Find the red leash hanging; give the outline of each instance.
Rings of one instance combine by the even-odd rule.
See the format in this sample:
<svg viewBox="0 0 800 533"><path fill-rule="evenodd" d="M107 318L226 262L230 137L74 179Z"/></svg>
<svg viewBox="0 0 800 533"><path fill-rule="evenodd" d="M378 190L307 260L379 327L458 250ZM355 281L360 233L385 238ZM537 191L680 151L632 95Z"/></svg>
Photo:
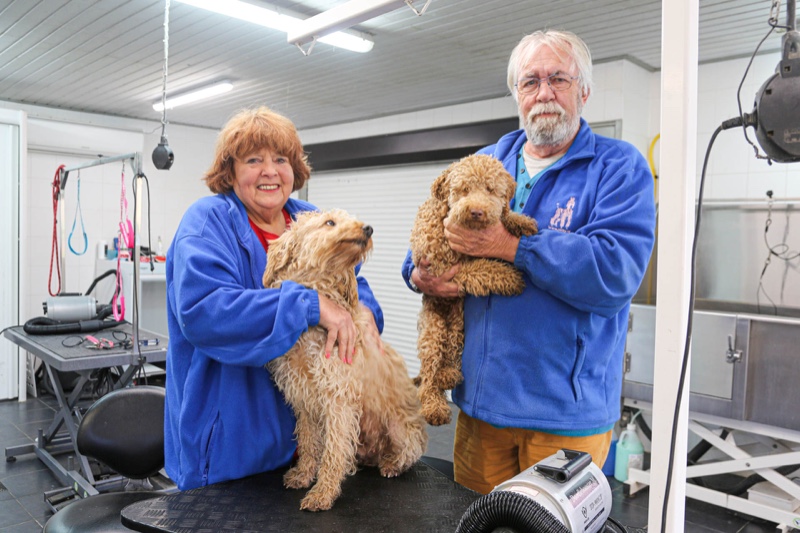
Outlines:
<svg viewBox="0 0 800 533"><path fill-rule="evenodd" d="M48 283L48 291L51 296L57 296L61 291L61 283L60 258L58 240L58 204L60 196L60 189L61 183L60 178L61 172L66 166L62 164L57 169L52 184L53 223L53 228L50 263ZM56 266L58 285L57 291L54 293L52 289L53 267L54 261Z"/></svg>

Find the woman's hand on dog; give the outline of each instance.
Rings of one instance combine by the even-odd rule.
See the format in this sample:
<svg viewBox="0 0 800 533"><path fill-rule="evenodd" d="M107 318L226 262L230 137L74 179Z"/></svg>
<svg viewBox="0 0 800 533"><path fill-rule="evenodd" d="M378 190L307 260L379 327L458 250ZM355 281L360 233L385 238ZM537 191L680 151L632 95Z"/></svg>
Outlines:
<svg viewBox="0 0 800 533"><path fill-rule="evenodd" d="M336 344L338 343L340 359L344 362L350 364L354 354L357 337L357 331L356 326L349 312L344 308L323 295L319 293L320 317L319 325L327 330L327 339L325 349L325 355L329 358Z"/></svg>
<svg viewBox="0 0 800 533"><path fill-rule="evenodd" d="M431 264L427 259L421 258L419 264L412 270L411 279L421 292L427 295L444 298L456 298L461 296L459 287L457 283L453 281L460 268L460 264L455 265L438 277L432 274L429 269Z"/></svg>
<svg viewBox="0 0 800 533"><path fill-rule="evenodd" d="M510 234L503 224L499 222L483 229L469 229L445 218L444 222L445 236L451 248L455 251L469 256L501 259L513 263L518 247L520 239Z"/></svg>

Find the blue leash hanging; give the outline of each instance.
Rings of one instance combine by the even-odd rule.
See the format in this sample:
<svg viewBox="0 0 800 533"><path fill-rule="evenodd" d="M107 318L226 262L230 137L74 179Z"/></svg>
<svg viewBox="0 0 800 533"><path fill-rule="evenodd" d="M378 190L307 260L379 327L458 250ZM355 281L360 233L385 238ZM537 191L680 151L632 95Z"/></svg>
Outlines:
<svg viewBox="0 0 800 533"><path fill-rule="evenodd" d="M85 254L88 248L88 239L85 230L85 226L82 214L80 199L80 188L81 184L80 177L80 171L78 171L77 184L77 206L72 228L68 240L68 244L70 251L74 254L79 256ZM71 243L71 240L75 230L77 220L80 215L81 229L83 236L84 246L83 250L79 252L74 249Z"/></svg>

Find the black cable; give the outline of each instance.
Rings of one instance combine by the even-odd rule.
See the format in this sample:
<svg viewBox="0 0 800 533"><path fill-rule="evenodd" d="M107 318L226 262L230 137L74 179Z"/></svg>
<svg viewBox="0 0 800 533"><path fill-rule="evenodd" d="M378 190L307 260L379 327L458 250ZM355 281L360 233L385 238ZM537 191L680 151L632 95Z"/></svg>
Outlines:
<svg viewBox="0 0 800 533"><path fill-rule="evenodd" d="M134 317L133 323L137 326L135 338L137 339L137 344L131 348L138 354L137 363L137 369L134 374L134 378L138 374L144 372L144 366L146 360L141 351L139 313L139 288L136 283L133 283L132 292L134 302L132 313ZM148 207L148 249L152 250L151 234L150 203L150 195L149 182L145 174L141 172L137 174L136 178L141 177L147 185ZM134 207L134 212L136 212L136 208L139 197L137 186L138 179L134 179L133 185ZM150 264L151 272L154 271L153 257L150 257ZM139 265L134 265L133 268L138 268Z"/></svg>
<svg viewBox="0 0 800 533"><path fill-rule="evenodd" d="M154 260L155 255L152 251L151 224L152 221L151 216L151 209L149 181L147 177L144 173L140 173L135 177L141 177L144 181L146 185L147 201L147 213L148 235L148 257L150 260L150 269L152 273L155 269ZM136 188L136 184L137 180L134 180L133 188L134 202L134 211L136 208L136 203L138 200L138 192Z"/></svg>
<svg viewBox="0 0 800 533"><path fill-rule="evenodd" d="M752 142L747 134L747 123L744 119L745 115L742 110L741 99L740 93L750 68L758 51L762 45L775 29L775 25L770 23L771 28L758 44L750 58L737 90L737 103L739 112L739 116L742 120L742 129L745 139L754 149L756 158L769 160L768 161L771 165L771 160L766 156L761 155L757 146Z"/></svg>
<svg viewBox="0 0 800 533"><path fill-rule="evenodd" d="M110 269L94 279L90 286L84 294L86 295L90 294L95 287L98 282L107 277L116 273L116 269Z"/></svg>
<svg viewBox="0 0 800 533"><path fill-rule="evenodd" d="M701 218L703 193L708 161L712 146L719 133L723 130L738 126L742 127L746 141L754 147L757 158L765 158L771 163L768 157L760 155L758 149L749 139L746 132L747 126L755 126L757 121L755 113L749 115L743 112L741 106L740 91L751 65L758 50L775 28L779 27L776 15L768 20L770 30L759 43L753 53L737 90L738 117L724 121L713 133L707 148L701 175L692 248L690 278L690 292L685 344L674 414L673 416L669 458L665 493L661 519L661 532L665 533L666 518L673 473L673 466L677 433L677 424L684 390L691 340L695 295L696 261L696 254ZM776 8L778 4L773 0L772 9Z"/></svg>
<svg viewBox="0 0 800 533"><path fill-rule="evenodd" d="M673 464L674 460L678 421L683 395L691 343L695 295L696 257L698 238L701 220L704 185L709 157L714 142L719 133L725 129L737 126L740 119L738 117L727 121L717 128L712 135L707 148L702 169L700 182L690 263L690 289L688 314L685 343L680 376L673 418L667 476L661 520L661 532L666 533L666 519L673 472Z"/></svg>

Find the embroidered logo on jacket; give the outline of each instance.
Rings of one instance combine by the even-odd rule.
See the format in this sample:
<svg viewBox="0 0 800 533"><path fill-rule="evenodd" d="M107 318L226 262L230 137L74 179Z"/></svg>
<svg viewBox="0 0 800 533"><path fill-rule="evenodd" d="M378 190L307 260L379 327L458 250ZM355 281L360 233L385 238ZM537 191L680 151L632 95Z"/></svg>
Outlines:
<svg viewBox="0 0 800 533"><path fill-rule="evenodd" d="M575 197L570 197L565 207L561 207L560 203L557 203L557 208L554 215L550 220L549 227L556 230L568 232L572 219L573 210L576 202Z"/></svg>

